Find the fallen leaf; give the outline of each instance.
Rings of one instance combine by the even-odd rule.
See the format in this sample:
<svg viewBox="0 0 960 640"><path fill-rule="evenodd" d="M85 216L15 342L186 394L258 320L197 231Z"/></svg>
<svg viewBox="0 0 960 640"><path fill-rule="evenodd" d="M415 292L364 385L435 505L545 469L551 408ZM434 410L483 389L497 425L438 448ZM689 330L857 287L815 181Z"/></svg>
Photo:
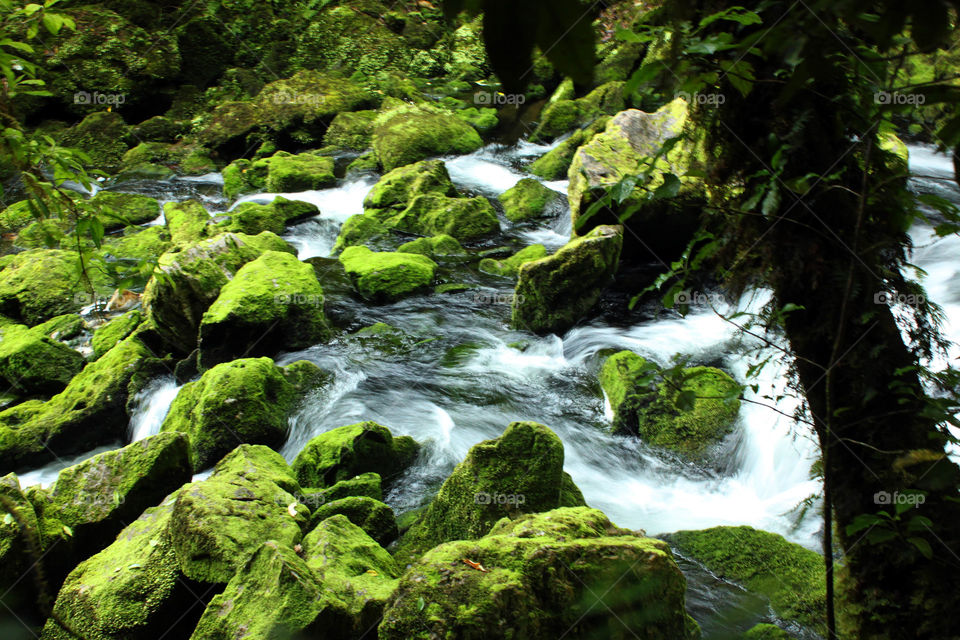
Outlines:
<svg viewBox="0 0 960 640"><path fill-rule="evenodd" d="M464 564L465 564L476 570L483 572L488 572L488 570L481 564L465 558L463 560Z"/></svg>
<svg viewBox="0 0 960 640"><path fill-rule="evenodd" d="M291 517L296 517L297 513L296 506L297 503L291 503L288 507L288 512Z"/></svg>

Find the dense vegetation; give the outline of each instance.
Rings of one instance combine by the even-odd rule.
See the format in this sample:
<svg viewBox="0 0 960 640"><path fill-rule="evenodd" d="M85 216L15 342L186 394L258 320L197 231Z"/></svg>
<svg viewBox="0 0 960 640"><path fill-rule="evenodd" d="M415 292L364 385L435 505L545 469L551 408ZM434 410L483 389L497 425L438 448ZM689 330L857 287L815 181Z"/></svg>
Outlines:
<svg viewBox="0 0 960 640"><path fill-rule="evenodd" d="M727 638L959 638L960 469L948 454L956 439L960 376L949 366L943 314L911 272L911 227L928 224L939 238L960 232L960 210L948 196L912 192L906 140L960 155L960 3L721 1L555 0L551 2L320 0L295 1L49 0L43 4L0 0L0 251L0 376L6 385L0 412L0 636L15 638L701 638L686 588L691 566L746 590L770 605ZM790 387L805 401L792 417L797 431L816 437L822 493L805 501L822 515L821 553L752 527L715 527L654 537L618 526L590 504L565 466L565 441L530 408L439 477L421 478L437 448L364 416L288 446L303 405L336 396L340 379L312 355L344 344L370 350L383 362L406 358L431 341L381 322L380 311L405 304L452 305L492 280L513 290L502 323L521 336L565 335L602 314L639 323L642 309L679 318L714 298L769 290L763 309L713 308L772 354L740 378L687 352L661 363L632 350L600 349L591 358L589 388L606 403L610 436L641 443L670 464L723 475L719 452L739 438L738 419L771 358L790 362ZM371 180L361 204L339 227L329 255L300 259L289 230L326 213L303 195L333 189L359 177ZM515 167L527 176L492 198L451 174L450 159L519 140L539 148ZM137 439L128 430L144 393L163 375L181 384L153 434ZM569 218L572 233L558 248L519 238L559 217ZM49 487L21 482L23 473L76 457ZM478 348L469 342L443 352L440 366L456 366ZM420 507L399 509L401 487L423 485ZM175 184L207 187L171 198ZM565 179L566 200L550 183Z"/></svg>

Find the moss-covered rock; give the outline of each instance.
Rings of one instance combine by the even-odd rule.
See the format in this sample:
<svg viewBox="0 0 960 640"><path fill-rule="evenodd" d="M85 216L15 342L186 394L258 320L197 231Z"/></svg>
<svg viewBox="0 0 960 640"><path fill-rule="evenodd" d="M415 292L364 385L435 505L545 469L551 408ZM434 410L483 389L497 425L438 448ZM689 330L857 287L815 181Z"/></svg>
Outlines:
<svg viewBox="0 0 960 640"><path fill-rule="evenodd" d="M747 631L743 636L744 640L791 640L792 636L782 629L772 624L762 623L756 625Z"/></svg>
<svg viewBox="0 0 960 640"><path fill-rule="evenodd" d="M148 509L118 535L115 541L99 553L84 561L70 573L59 592L54 605L54 613L72 627L83 630L84 637L94 640L113 640L156 637L171 630L171 622L176 621L195 601L190 583L185 579L168 533L176 493L158 506ZM42 637L46 640L67 640L75 637L50 619L45 626Z"/></svg>
<svg viewBox="0 0 960 640"><path fill-rule="evenodd" d="M338 514L344 515L353 523L365 531L371 538L384 547L397 538L399 533L394 512L390 507L379 500L370 497L358 496L351 496L328 502L319 507L311 516L311 526L315 526L324 520Z"/></svg>
<svg viewBox="0 0 960 640"><path fill-rule="evenodd" d="M86 558L104 548L131 521L135 519L147 508L159 504L165 496L191 480L192 470L190 462L190 445L187 436L181 433L164 433L149 437L116 450L102 453L61 471L43 509L45 520L53 520L59 525L69 527L72 532L70 544L74 558Z"/></svg>
<svg viewBox="0 0 960 640"><path fill-rule="evenodd" d="M484 538L444 543L423 555L403 576L380 625L379 636L385 640L442 637L556 639L576 628L578 637L631 638L678 640L700 637L695 623L686 614L684 604L686 582L666 544L616 527L599 511L581 507L563 508L499 523ZM601 593L604 607L596 606Z"/></svg>
<svg viewBox="0 0 960 640"><path fill-rule="evenodd" d="M323 310L324 294L312 266L302 262L289 253L268 251L239 269L233 279L223 286L218 297L204 314L200 326L200 366L204 369L239 355L257 356L272 355L281 350L301 349L330 339L331 330Z"/></svg>
<svg viewBox="0 0 960 640"><path fill-rule="evenodd" d="M499 224L494 209L487 199L481 196L471 198L461 197L451 197L435 194L417 195L403 211L396 214L383 212L365 215L376 215L386 226L408 232L428 236L442 234L450 235L460 241L475 240L491 234L499 230Z"/></svg>
<svg viewBox="0 0 960 640"><path fill-rule="evenodd" d="M463 255L466 253L456 238L445 234L436 235L436 236L421 238L402 244L398 247L397 251L401 253L411 253L423 255L430 257L456 255Z"/></svg>
<svg viewBox="0 0 960 640"><path fill-rule="evenodd" d="M652 113L632 109L619 113L610 120L604 130L578 149L569 170L568 199L575 231L581 234L600 224L619 223L618 212L630 208L635 210L625 224L630 230L630 245L639 259L648 259L651 252L662 260L670 260L685 248L698 225L705 194L704 181L695 173L705 168L705 155L702 136L691 133L667 153L657 157L666 141L693 127L693 123L689 121L687 103L680 97ZM635 176L649 171L650 178L645 187L613 210L609 209L600 212L581 226L579 222L582 213L610 186L629 176ZM671 198L641 199L665 183L668 173L680 178L676 196Z"/></svg>
<svg viewBox="0 0 960 640"><path fill-rule="evenodd" d="M729 375L713 367L695 367L683 369L681 381L663 381L658 386L649 382L651 376L656 374L657 367L633 352L622 351L607 357L600 373L600 382L614 412L613 428L620 432L635 434L650 445L668 448L688 456L698 457L733 430L739 407L737 396L741 388ZM692 406L682 409L677 406L680 394L693 395Z"/></svg>
<svg viewBox="0 0 960 640"><path fill-rule="evenodd" d="M611 118L605 116L600 118L586 128L576 130L565 140L529 165L528 170L535 175L547 180L560 180L566 178L574 157L578 148L590 140L598 133L602 132Z"/></svg>
<svg viewBox="0 0 960 640"><path fill-rule="evenodd" d="M388 209L396 213L402 212L417 195L434 194L452 197L458 195L444 163L440 160L426 160L390 171L377 182L364 199L364 209L369 212L379 212Z"/></svg>
<svg viewBox="0 0 960 640"><path fill-rule="evenodd" d="M322 503L327 503L349 497L368 497L382 502L383 494L380 474L373 472L366 472L351 478L339 481L327 488L318 490L322 495Z"/></svg>
<svg viewBox="0 0 960 640"><path fill-rule="evenodd" d="M77 253L55 249L26 251L12 256L0 273L0 313L31 326L60 315L78 311L89 298L83 281L81 265ZM112 288L102 270L90 268L87 272L97 293L108 295Z"/></svg>
<svg viewBox="0 0 960 640"><path fill-rule="evenodd" d="M250 202L241 203L229 212L229 218L217 224L218 230L255 235L265 231L269 231L278 235L283 233L286 227L290 222L314 216L320 213L316 206L309 203L295 200L290 200L278 195L271 203L265 204Z"/></svg>
<svg viewBox="0 0 960 640"><path fill-rule="evenodd" d="M306 153L295 155L281 150L272 156L251 161L245 159L237 160L224 169L224 195L231 199L244 194L258 192L297 192L331 187L336 183L333 158Z"/></svg>
<svg viewBox="0 0 960 640"><path fill-rule="evenodd" d="M512 277L516 276L521 265L532 261L541 259L549 255L546 249L543 245L535 244L526 247L508 258L501 260L490 258L485 258L480 261L479 268L483 272L506 277Z"/></svg>
<svg viewBox="0 0 960 640"><path fill-rule="evenodd" d="M345 248L338 259L353 281L357 291L366 297L379 300L393 300L426 287L432 283L437 265L428 257L415 254L388 252L373 252L365 246L353 246Z"/></svg>
<svg viewBox="0 0 960 640"><path fill-rule="evenodd" d="M371 138L374 120L377 116L377 112L372 110L346 112L338 114L330 124L323 140L324 147L331 147L341 150L348 150L363 151L371 147Z"/></svg>
<svg viewBox="0 0 960 640"><path fill-rule="evenodd" d="M0 214L0 233L14 233L27 226L37 219L31 209L31 205L29 200L22 200L13 203L6 207Z"/></svg>
<svg viewBox="0 0 960 640"><path fill-rule="evenodd" d="M394 437L388 428L371 421L367 421L333 429L314 437L297 456L291 467L301 485L305 487L330 487L339 482L353 478L359 474L378 473L387 489L391 488L400 475L415 459L420 445L408 436Z"/></svg>
<svg viewBox="0 0 960 640"><path fill-rule="evenodd" d="M388 171L435 156L470 153L482 147L482 140L474 128L454 115L437 110L406 105L384 113L377 118L372 134L372 145L384 169Z"/></svg>
<svg viewBox="0 0 960 640"><path fill-rule="evenodd" d="M134 309L120 316L115 317L94 331L92 339L93 354L95 359L105 354L119 342L131 334L140 324L143 320L143 316L139 309Z"/></svg>
<svg viewBox="0 0 960 640"><path fill-rule="evenodd" d="M576 128L590 124L600 116L617 114L626 106L623 91L624 81L613 81L601 85L582 98L578 99L564 98L551 101L544 107L539 125L530 138L534 141L552 139Z"/></svg>
<svg viewBox="0 0 960 640"><path fill-rule="evenodd" d="M564 453L562 441L546 426L531 422L513 422L500 437L479 443L471 448L465 460L454 469L418 522L414 524L401 540L398 557L406 558L418 556L437 544L452 540L475 539L487 534L495 523L503 517L515 518L523 514L546 511L563 506L584 505L583 497L563 468Z"/></svg>
<svg viewBox="0 0 960 640"><path fill-rule="evenodd" d="M309 510L294 498L299 488L288 467L280 455L263 446L241 445L221 460L208 480L189 484L181 490L176 500L170 530L171 539L186 577L203 582L227 582L264 540L272 540L291 546L299 542L309 517Z"/></svg>
<svg viewBox="0 0 960 640"><path fill-rule="evenodd" d="M89 155L90 160L88 168L112 173L119 169L128 147L124 141L129 129L118 112L99 111L88 115L79 123L62 133L59 142L64 146L79 148Z"/></svg>
<svg viewBox="0 0 960 640"><path fill-rule="evenodd" d="M0 328L0 377L8 384L11 389L24 394L37 394L56 393L62 391L73 377L82 369L85 363L83 358L77 351L47 336L41 325L31 330L22 325L8 325Z"/></svg>
<svg viewBox="0 0 960 640"><path fill-rule="evenodd" d="M181 388L161 426L161 431L180 431L190 435L194 454L194 467L197 471L204 469L241 444L261 444L277 448L283 442L287 432L287 418L298 398L297 390L270 358L246 358L217 365L204 373L200 379L186 384Z"/></svg>
<svg viewBox="0 0 960 640"><path fill-rule="evenodd" d="M127 274L133 277L139 277L144 275L143 268L152 269L152 263L170 248L171 243L165 227L157 225L122 236L114 236L104 239L100 254L106 262L112 263L118 274ZM63 242L60 248L69 249Z"/></svg>
<svg viewBox="0 0 960 640"><path fill-rule="evenodd" d="M101 191L95 196L85 203L85 208L94 211L102 222L106 231L115 231L125 227L145 224L159 217L160 211L160 206L157 200L146 195L105 191Z"/></svg>
<svg viewBox="0 0 960 640"><path fill-rule="evenodd" d="M360 245L378 247L380 240L389 235L390 230L374 217L362 214L355 214L346 220L342 225L333 249L334 253L338 253L347 247Z"/></svg>
<svg viewBox="0 0 960 640"><path fill-rule="evenodd" d="M142 299L144 314L162 346L187 354L196 348L198 333L203 314L219 295L220 290L241 267L269 250L296 254L295 249L273 233L264 232L255 236L226 233L204 240L179 252L168 252L159 258L159 267L164 276L151 278L144 291Z"/></svg>
<svg viewBox="0 0 960 640"><path fill-rule="evenodd" d="M198 242L208 236L208 228L211 218L205 207L199 201L191 199L179 202L169 202L164 205L164 212L165 222L173 245L181 248Z"/></svg>
<svg viewBox="0 0 960 640"><path fill-rule="evenodd" d="M0 600L6 606L22 611L27 611L35 598L34 586L29 579L21 579L29 570L35 561L30 551L31 546L29 535L34 535L36 548L42 550L44 543L42 532L33 506L23 491L16 474L10 473L0 478L0 495L7 501L0 504L0 551L0 586L5 594Z"/></svg>
<svg viewBox="0 0 960 640"><path fill-rule="evenodd" d="M576 238L550 256L521 265L512 308L512 326L539 333L567 331L597 302L604 286L611 280L617 269L623 241L622 227L602 226L596 228L583 237Z"/></svg>
<svg viewBox="0 0 960 640"><path fill-rule="evenodd" d="M543 216L548 210L548 205L555 202L560 198L559 194L545 186L536 179L526 178L519 181L516 185L499 196L499 200L503 207L506 217L513 222L518 222Z"/></svg>
<svg viewBox="0 0 960 640"><path fill-rule="evenodd" d="M83 452L111 441L124 438L129 419L126 409L127 400L144 386L157 371L159 363L138 339L130 337L121 342L99 359L89 364L73 378L63 391L44 403L31 404L28 408L16 407L0 413L0 469L14 469L27 464L37 465L60 456Z"/></svg>
<svg viewBox="0 0 960 640"><path fill-rule="evenodd" d="M118 181L137 179L165 179L178 175L201 175L217 171L218 166L210 151L201 145L194 143L142 142L124 154L116 179ZM137 135L135 127L132 135L138 139L145 139L145 136ZM157 116L154 120L163 116Z"/></svg>
<svg viewBox="0 0 960 640"><path fill-rule="evenodd" d="M681 553L695 559L720 578L740 583L749 590L769 598L773 609L781 618L798 621L822 632L825 608L825 584L823 559L819 554L787 541L782 536L745 526L735 527L718 527L696 531L681 531L663 537Z"/></svg>

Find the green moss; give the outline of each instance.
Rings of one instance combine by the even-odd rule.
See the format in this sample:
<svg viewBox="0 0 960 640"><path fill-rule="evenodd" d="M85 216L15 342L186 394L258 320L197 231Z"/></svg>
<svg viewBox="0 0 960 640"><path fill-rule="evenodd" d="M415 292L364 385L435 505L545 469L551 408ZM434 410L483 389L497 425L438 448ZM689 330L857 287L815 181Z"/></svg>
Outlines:
<svg viewBox="0 0 960 640"><path fill-rule="evenodd" d="M0 212L0 232L5 233L9 233L16 232L34 222L36 218L30 209L30 200L21 200L10 205Z"/></svg>
<svg viewBox="0 0 960 640"><path fill-rule="evenodd" d="M205 372L201 378L182 387L175 398L161 427L161 431L179 431L189 434L194 453L194 467L198 471L206 468L240 444L261 444L279 448L287 434L287 417L297 401L297 392L270 358L246 358L217 365Z"/></svg>
<svg viewBox="0 0 960 640"><path fill-rule="evenodd" d="M490 258L485 258L480 261L479 266L480 271L496 275L508 277L512 277L516 276L521 265L531 261L538 260L548 255L546 248L542 245L538 244L534 244L526 247L510 257L503 260L498 260Z"/></svg>
<svg viewBox="0 0 960 640"><path fill-rule="evenodd" d="M629 351L622 351L607 358L600 374L600 381L614 411L614 429L639 435L647 444L664 447L697 458L732 430L740 406L735 397L741 387L728 375L714 367L695 367L684 369L682 382L663 382L656 388L648 380L658 370L641 357ZM690 409L681 409L676 405L680 394L685 392L695 396Z"/></svg>
<svg viewBox="0 0 960 640"><path fill-rule="evenodd" d="M218 297L204 314L200 326L200 367L205 368L240 355L271 355L277 351L301 349L330 339L331 330L323 310L324 294L311 265L301 262L289 253L268 251L239 269L233 279L223 286Z"/></svg>
<svg viewBox="0 0 960 640"><path fill-rule="evenodd" d="M461 241L473 240L487 236L499 230L499 224L494 209L487 199L481 196L470 198L459 197L455 198L434 194L417 195L403 211L395 215L381 219L387 226L405 231L422 235L447 234Z"/></svg>
<svg viewBox="0 0 960 640"><path fill-rule="evenodd" d="M373 123L377 115L376 111L367 110L355 112L346 112L338 114L331 123L323 139L324 146L334 147L340 150L351 150L362 151L370 148Z"/></svg>
<svg viewBox="0 0 960 640"><path fill-rule="evenodd" d="M775 625L771 624L762 623L756 625L746 632L743 636L744 640L791 640L791 636L785 631Z"/></svg>
<svg viewBox="0 0 960 640"><path fill-rule="evenodd" d="M683 610L686 582L665 543L641 537L612 525L601 512L583 507L555 510L500 524L484 538L444 543L428 552L404 574L379 629L381 639L425 639L435 637L511 637L539 640L555 639L575 628L579 637L623 637L626 630L641 638L679 640L696 637L696 626ZM599 595L603 594L603 610L595 609Z"/></svg>
<svg viewBox="0 0 960 640"><path fill-rule="evenodd" d="M485 132L490 130L497 126L499 120L497 116L497 110L493 108L485 108L469 107L455 112L456 117L460 118L472 126L480 132Z"/></svg>
<svg viewBox="0 0 960 640"><path fill-rule="evenodd" d="M341 228L334 246L334 253L338 253L347 247L372 244L376 247L378 241L389 234L389 229L374 217L362 214L355 214L346 220Z"/></svg>
<svg viewBox="0 0 960 640"><path fill-rule="evenodd" d="M429 193L447 196L456 196L457 192L451 180L444 163L439 160L427 160L392 170L383 176L368 193L363 203L365 210L379 210L390 209L398 213L406 208L415 196Z"/></svg>
<svg viewBox="0 0 960 640"><path fill-rule="evenodd" d="M279 237L269 232L263 232L255 236L225 233L202 241L179 252L169 252L161 256L159 262L163 274L161 278L153 277L146 286L142 298L143 307L147 320L163 344L185 354L195 350L202 315L218 296L221 288L241 267L269 250L296 254L295 249Z"/></svg>
<svg viewBox="0 0 960 640"><path fill-rule="evenodd" d="M323 189L333 186L336 182L334 174L334 158L305 154L290 156L278 154L273 157L257 161L253 164L262 162L268 164L266 187L269 192L296 192Z"/></svg>
<svg viewBox="0 0 960 640"><path fill-rule="evenodd" d="M380 166L379 161L374 152L369 151L362 154L356 158L347 166L346 171L347 174L354 172L374 172L379 170Z"/></svg>
<svg viewBox="0 0 960 640"><path fill-rule="evenodd" d="M129 129L118 112L99 111L88 115L78 124L61 134L59 142L64 146L81 148L90 157L89 168L111 173L115 172L122 165L122 159L128 148L124 141Z"/></svg>
<svg viewBox="0 0 960 640"><path fill-rule="evenodd" d="M243 233L253 235L266 231L281 235L289 222L313 216L319 214L319 209L314 205L305 202L287 199L278 195L270 204L260 204L253 202L243 202L230 211L230 217L225 221L218 223L217 228L226 231Z"/></svg>
<svg viewBox="0 0 960 640"><path fill-rule="evenodd" d="M128 269L132 272L139 272L140 263L156 261L170 246L170 240L164 226L153 226L128 235L117 237L111 237L104 240L100 254L108 261L119 262L129 265Z"/></svg>
<svg viewBox="0 0 960 640"><path fill-rule="evenodd" d="M431 284L437 264L425 256L413 254L385 252L373 252L364 246L353 246L345 249L338 258L353 281L356 288L363 296L375 299L395 299L414 292Z"/></svg>
<svg viewBox="0 0 960 640"><path fill-rule="evenodd" d="M92 339L92 343L94 359L99 358L110 350L119 342L131 334L140 324L144 320L140 310L134 309L109 321L95 330Z"/></svg>
<svg viewBox="0 0 960 640"><path fill-rule="evenodd" d="M364 473L378 473L388 488L396 481L398 477L415 459L419 446L410 436L393 437L389 429L374 422L367 421L334 429L314 437L297 456L291 467L301 485L312 487L329 487Z"/></svg>
<svg viewBox="0 0 960 640"><path fill-rule="evenodd" d="M558 199L558 194L535 179L526 178L519 181L516 185L499 196L499 200L503 206L506 217L510 220L516 222L522 221L543 216L549 203Z"/></svg>
<svg viewBox="0 0 960 640"><path fill-rule="evenodd" d="M453 255L463 255L466 253L456 238L445 234L442 234L431 237L421 238L405 243L398 247L397 251L401 253L411 253L425 255L429 257Z"/></svg>
<svg viewBox="0 0 960 640"><path fill-rule="evenodd" d="M59 316L33 327L32 331L39 335L45 336L61 342L74 338L80 335L86 328L82 317L78 314L71 313Z"/></svg>
<svg viewBox="0 0 960 640"><path fill-rule="evenodd" d="M169 144L165 142L143 142L125 153L117 179L149 178L153 176L174 175L178 173L188 175L200 175L217 171L218 165L212 158L209 150L199 144ZM143 136L133 134L138 139L143 139ZM161 176L153 179L163 179Z"/></svg>
<svg viewBox="0 0 960 640"><path fill-rule="evenodd" d="M18 247L27 248L57 248L72 227L68 222L58 219L35 220L19 232L13 243ZM69 241L75 244L75 239L71 237Z"/></svg>
<svg viewBox="0 0 960 640"><path fill-rule="evenodd" d="M482 147L482 140L474 128L454 115L415 107L399 107L378 117L372 135L372 145L384 169L388 171L434 156L470 153Z"/></svg>
<svg viewBox="0 0 960 640"><path fill-rule="evenodd" d="M822 632L825 607L825 585L823 560L819 554L789 542L779 535L744 526L736 527L718 527L697 531L682 531L664 537L682 553L697 560L718 577L738 582L751 591L768 597L774 610L781 618L798 621Z"/></svg>
<svg viewBox="0 0 960 640"><path fill-rule="evenodd" d="M12 257L0 274L0 313L33 326L54 317L79 310L89 298L83 283L79 259L76 252L52 249L24 251ZM88 273L98 294L108 294L112 289L106 276L100 269L90 269Z"/></svg>
<svg viewBox="0 0 960 640"><path fill-rule="evenodd" d="M0 505L0 540L0 585L12 591L15 585L35 561L28 551L25 531L21 529L19 522L23 523L34 532L40 531L36 514L33 506L24 494L16 474L10 473L0 478L0 495L12 503L14 515L5 504ZM4 601L8 603L14 601L11 595L26 600L31 597L30 587L25 586L17 592L5 594ZM6 517L11 512L11 518ZM43 544L42 538L38 543Z"/></svg>
<svg viewBox="0 0 960 640"><path fill-rule="evenodd" d="M488 533L493 525L503 517L515 518L525 513L545 511L561 506L564 483L563 461L564 457L563 444L553 431L543 425L531 422L514 422L509 425L501 437L481 442L471 448L465 460L458 465L444 483L423 516L402 538L397 557L403 559L415 557L438 544L452 540L478 538Z"/></svg>
<svg viewBox="0 0 960 640"><path fill-rule="evenodd" d="M197 200L187 200L179 202L169 202L164 205L164 214L168 231L172 242L175 246L182 247L198 242L208 236L208 226L210 222L210 216L203 205Z"/></svg>
<svg viewBox="0 0 960 640"><path fill-rule="evenodd" d="M89 364L71 380L63 391L41 405L31 405L29 412L16 408L0 413L0 467L13 468L26 464L40 464L55 457L81 452L124 437L129 419L125 409L128 398L142 388L156 370L157 362L143 344L131 337L121 342L98 360Z"/></svg>
<svg viewBox="0 0 960 640"><path fill-rule="evenodd" d="M46 511L55 515L58 522L72 529L72 542L79 557L86 557L102 549L122 530L126 523L136 518L147 508L158 504L165 496L190 480L192 474L189 439L183 433L166 433L152 436L113 451L104 452L60 472L56 482L49 494L50 504Z"/></svg>
<svg viewBox="0 0 960 640"><path fill-rule="evenodd" d="M380 474L373 472L366 472L349 479L342 480L327 488L314 490L319 493L323 504L349 497L368 497L382 502L383 494ZM309 490L304 489L305 493Z"/></svg>
<svg viewBox="0 0 960 640"><path fill-rule="evenodd" d="M574 239L551 256L523 264L520 268L512 310L512 324L514 328L541 333L566 331L597 302L603 288L616 272L623 241L622 227L600 226L583 237Z"/></svg>
<svg viewBox="0 0 960 640"><path fill-rule="evenodd" d="M575 129L589 124L601 116L615 114L626 108L623 92L624 81L615 81L601 85L582 98L574 99L568 94L551 100L542 111L540 123L530 138L535 141L554 138Z"/></svg>
<svg viewBox="0 0 960 640"><path fill-rule="evenodd" d="M610 118L606 117L601 117L588 127L584 129L576 129L571 136L529 165L530 172L546 180L558 180L565 179L576 152L579 147L589 141L595 135L604 129Z"/></svg>
<svg viewBox="0 0 960 640"><path fill-rule="evenodd" d="M281 544L291 546L299 542L310 512L294 496L299 490L281 456L267 447L243 444L218 463L209 479L187 485L179 492L174 507L169 533L183 572L190 580L227 583L264 540L274 540Z"/></svg>
<svg viewBox="0 0 960 640"><path fill-rule="evenodd" d="M378 500L370 497L356 496L351 496L328 502L319 507L311 516L311 526L315 526L324 520L338 514L344 515L353 523L365 531L371 538L384 547L397 538L399 534L396 519L393 511L389 506Z"/></svg>
<svg viewBox="0 0 960 640"><path fill-rule="evenodd" d="M32 330L22 325L8 325L0 330L0 375L12 389L20 393L31 394L56 393L62 391L73 377L82 370L85 363L83 358L78 352L63 344L48 337L41 327Z"/></svg>

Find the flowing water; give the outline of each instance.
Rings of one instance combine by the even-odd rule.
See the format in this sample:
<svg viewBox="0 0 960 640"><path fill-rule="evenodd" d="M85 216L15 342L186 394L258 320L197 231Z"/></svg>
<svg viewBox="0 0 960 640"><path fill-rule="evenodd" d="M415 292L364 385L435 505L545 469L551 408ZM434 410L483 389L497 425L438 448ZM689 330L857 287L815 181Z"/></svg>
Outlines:
<svg viewBox="0 0 960 640"><path fill-rule="evenodd" d="M821 490L809 473L817 448L807 429L789 418L800 404L785 386L789 361L778 349L738 335L736 328L707 307L696 307L686 316L643 307L626 317L601 316L562 335L538 336L508 329L513 281L451 266L447 271L474 288L459 293L413 297L379 307L356 300L336 300L337 320L352 330L383 321L403 331L408 337L386 354L366 341L348 337L276 357L279 365L306 358L336 375L332 386L309 395L290 421L290 435L281 452L290 461L313 436L341 425L372 419L427 444L416 464L386 500L400 512L422 505L474 443L498 436L512 420L535 420L551 427L565 443L565 466L591 506L602 509L616 524L656 534L730 524L746 524L775 532L812 549L819 549L820 522L815 510L801 507ZM690 358L690 363L720 366L744 383L749 365L770 358L741 407L736 430L715 451L711 465L695 465L651 449L638 440L609 434L610 409L595 378L602 358L609 349L630 349L660 364L668 364L677 353ZM705 638L732 638L770 614L767 604L680 558L689 580L689 609L702 625ZM329 256L340 225L351 215L362 212L362 200L376 180L375 175L348 176L337 188L283 195L317 204L321 214L289 228L284 237L298 249L300 259ZM490 146L472 155L446 159L451 178L462 191L494 198L525 176L520 165L550 148L523 142L511 147ZM960 339L960 280L957 276L960 240L932 240L929 227L914 228L915 262L927 270L927 292L948 312L947 336ZM170 376L156 380L136 398L129 438L136 440L157 432L179 387ZM227 208L219 192L220 177L213 175L199 179L123 185L124 189L148 193L164 201L198 197L216 214ZM552 216L535 227L502 221L502 242L517 247L539 241L553 251L570 236L569 211L560 203ZM960 201L948 159L925 147L911 147L915 190L936 193ZM24 482L49 484L63 465L51 466L24 475ZM736 304L741 309L758 310L769 294L760 290ZM256 194L239 201L269 202L275 194ZM566 181L545 183L551 188L565 194ZM721 311L733 308L720 300Z"/></svg>

